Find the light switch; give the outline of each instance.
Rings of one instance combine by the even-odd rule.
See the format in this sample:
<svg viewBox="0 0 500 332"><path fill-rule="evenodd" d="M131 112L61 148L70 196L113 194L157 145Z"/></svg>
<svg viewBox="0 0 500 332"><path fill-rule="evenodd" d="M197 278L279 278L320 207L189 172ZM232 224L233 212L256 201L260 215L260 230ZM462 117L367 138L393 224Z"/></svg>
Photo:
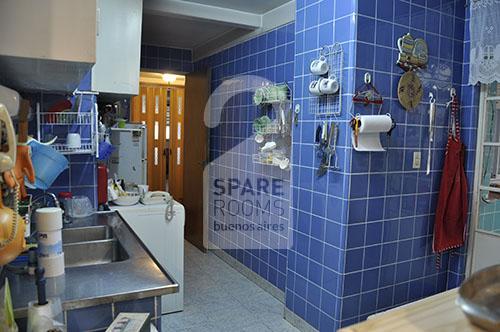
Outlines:
<svg viewBox="0 0 500 332"><path fill-rule="evenodd" d="M413 169L420 169L421 167L421 152L419 151L415 151L413 154Z"/></svg>

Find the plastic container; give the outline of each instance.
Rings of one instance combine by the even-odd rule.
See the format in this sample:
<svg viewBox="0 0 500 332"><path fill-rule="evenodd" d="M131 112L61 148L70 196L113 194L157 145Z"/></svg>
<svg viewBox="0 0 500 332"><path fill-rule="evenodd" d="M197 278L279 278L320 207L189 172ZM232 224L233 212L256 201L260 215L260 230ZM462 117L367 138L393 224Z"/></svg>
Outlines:
<svg viewBox="0 0 500 332"><path fill-rule="evenodd" d="M72 218L82 218L90 216L94 214L95 212L94 208L89 198L85 196L75 196L72 198L65 201L66 205L65 207L67 215Z"/></svg>
<svg viewBox="0 0 500 332"><path fill-rule="evenodd" d="M32 152L31 158L35 173L35 184L30 183L27 179L25 180L28 187L46 190L52 185L55 180L68 166L68 160L60 153L51 147L43 144L35 140L31 140L28 144L30 145Z"/></svg>

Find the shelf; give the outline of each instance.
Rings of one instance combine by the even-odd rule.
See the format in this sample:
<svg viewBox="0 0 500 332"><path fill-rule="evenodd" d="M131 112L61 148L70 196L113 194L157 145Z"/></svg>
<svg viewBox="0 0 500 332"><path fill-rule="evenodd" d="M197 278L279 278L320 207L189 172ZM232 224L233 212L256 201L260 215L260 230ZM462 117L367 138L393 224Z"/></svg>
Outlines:
<svg viewBox="0 0 500 332"><path fill-rule="evenodd" d="M39 102L37 105L37 137L39 141L45 141L53 137L57 137L56 142L50 146L57 151L65 155L76 154L90 154L98 156L98 132L97 128L98 122L98 112L95 97L96 92L88 91L76 91L75 94L81 95L80 104L77 112L66 111L62 112L41 112ZM79 134L82 143L80 148L76 149L68 147L66 143L66 137L68 133L72 133ZM84 111L81 107L83 98L85 98L85 105L91 104Z"/></svg>
<svg viewBox="0 0 500 332"><path fill-rule="evenodd" d="M485 142L484 141L483 146L496 147L500 147L500 142Z"/></svg>
<svg viewBox="0 0 500 332"><path fill-rule="evenodd" d="M289 86L285 83L283 84L265 85L256 89L253 98L254 105L258 106L262 106L278 104L286 103L291 102L291 92Z"/></svg>
<svg viewBox="0 0 500 332"><path fill-rule="evenodd" d="M60 143L56 143L51 145L52 148L63 154L69 155L70 154L91 154L94 152L92 143L82 143L82 147L77 149L73 148L69 148L66 144Z"/></svg>
<svg viewBox="0 0 500 332"><path fill-rule="evenodd" d="M281 129L279 124L277 122L274 122L270 123L264 127L258 130L255 127L257 126L253 125L253 130L255 134L266 135L278 134L281 133Z"/></svg>
<svg viewBox="0 0 500 332"><path fill-rule="evenodd" d="M65 112L40 112L40 125L54 125L61 126L82 125L86 125L91 126L93 123L93 113L87 113Z"/></svg>
<svg viewBox="0 0 500 332"><path fill-rule="evenodd" d="M500 188L496 187L485 186L481 185L480 188L480 190L490 191L491 192L500 193Z"/></svg>
<svg viewBox="0 0 500 332"><path fill-rule="evenodd" d="M278 164L277 160L283 160L288 159L283 153L277 152L263 152L255 154L252 157L254 163L264 165L280 167L281 169L285 170L289 169L289 159L287 165L285 168L281 168L279 162Z"/></svg>

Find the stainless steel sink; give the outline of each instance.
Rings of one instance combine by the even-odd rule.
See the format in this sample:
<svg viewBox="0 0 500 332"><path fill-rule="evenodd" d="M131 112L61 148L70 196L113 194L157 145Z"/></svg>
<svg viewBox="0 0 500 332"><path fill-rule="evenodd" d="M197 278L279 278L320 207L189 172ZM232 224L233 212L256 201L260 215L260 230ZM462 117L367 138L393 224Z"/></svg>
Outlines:
<svg viewBox="0 0 500 332"><path fill-rule="evenodd" d="M64 229L62 234L63 242L63 249L65 257L65 263L66 267L73 267L106 264L123 261L129 258L127 252L113 234L111 226L92 226L90 227L72 228Z"/></svg>
<svg viewBox="0 0 500 332"><path fill-rule="evenodd" d="M110 239L114 237L114 235L111 227L103 225L101 226L97 226L83 227L62 229L62 238L63 244L101 240Z"/></svg>

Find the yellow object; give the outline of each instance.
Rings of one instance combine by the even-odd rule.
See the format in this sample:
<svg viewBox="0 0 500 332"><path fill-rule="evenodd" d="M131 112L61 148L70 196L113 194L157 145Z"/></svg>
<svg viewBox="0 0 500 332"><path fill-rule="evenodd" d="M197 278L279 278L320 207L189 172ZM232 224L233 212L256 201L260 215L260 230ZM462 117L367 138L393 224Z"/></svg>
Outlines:
<svg viewBox="0 0 500 332"><path fill-rule="evenodd" d="M4 318L6 323L8 327L12 329L16 324L15 322L13 308L9 282L7 278L5 279L4 292L4 302L3 304L5 317Z"/></svg>
<svg viewBox="0 0 500 332"><path fill-rule="evenodd" d="M17 213L19 197L19 184L11 171L16 162L16 157L17 147L14 130L11 119L5 106L0 103L0 121L4 122L6 130L7 141L8 149L7 153L0 153L0 168L4 181L10 178L15 186L14 209L4 206L2 199L1 190L0 191L0 265L4 265L12 261L26 249L26 244L24 236L26 226L22 217Z"/></svg>
<svg viewBox="0 0 500 332"><path fill-rule="evenodd" d="M0 265L4 265L12 261L26 249L26 244L24 236L26 226L23 218L15 211L3 205L3 203L0 198Z"/></svg>

